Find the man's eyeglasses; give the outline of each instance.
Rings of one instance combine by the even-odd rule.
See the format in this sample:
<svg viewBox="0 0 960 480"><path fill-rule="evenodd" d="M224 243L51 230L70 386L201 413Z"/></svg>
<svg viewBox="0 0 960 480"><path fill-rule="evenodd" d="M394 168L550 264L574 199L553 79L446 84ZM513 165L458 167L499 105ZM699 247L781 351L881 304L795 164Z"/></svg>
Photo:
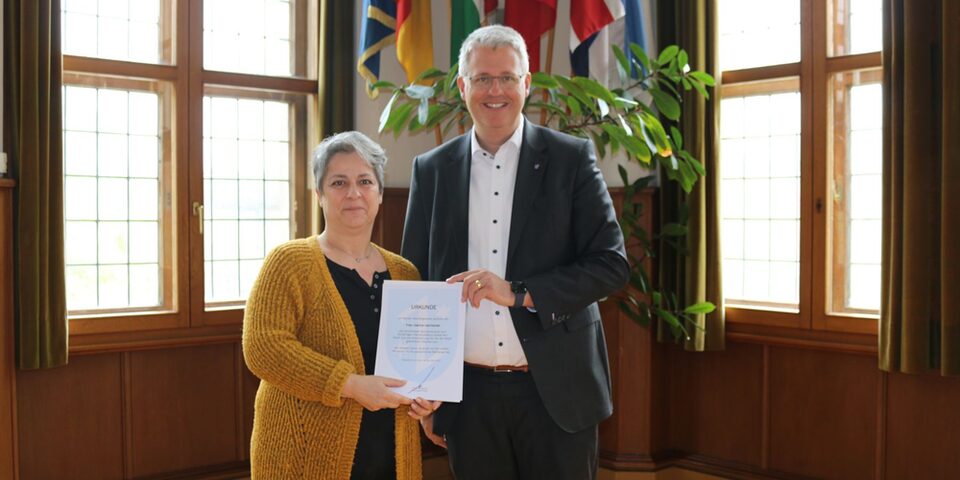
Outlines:
<svg viewBox="0 0 960 480"><path fill-rule="evenodd" d="M501 75L497 76L483 75L476 75L478 76L468 77L469 80L474 87L482 89L488 89L492 88L495 82L499 83L500 87L506 89L516 87L519 83L522 77L514 75Z"/></svg>

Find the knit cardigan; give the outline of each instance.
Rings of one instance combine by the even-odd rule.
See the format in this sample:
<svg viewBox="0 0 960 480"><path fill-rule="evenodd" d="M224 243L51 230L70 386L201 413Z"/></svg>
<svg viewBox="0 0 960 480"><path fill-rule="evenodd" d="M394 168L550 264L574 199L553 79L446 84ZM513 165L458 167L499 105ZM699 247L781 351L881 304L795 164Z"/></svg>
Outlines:
<svg viewBox="0 0 960 480"><path fill-rule="evenodd" d="M359 433L362 411L360 403L340 397L347 377L350 373L367 374L352 320L331 276L316 237L290 241L275 248L266 258L248 299L243 326L243 353L247 366L261 381L256 397L251 447L251 475L253 479L349 479ZM408 406L396 409L395 435L397 480L409 480L422 478L419 424L407 414ZM393 280L418 280L419 276L415 267L408 261L377 246Z"/></svg>

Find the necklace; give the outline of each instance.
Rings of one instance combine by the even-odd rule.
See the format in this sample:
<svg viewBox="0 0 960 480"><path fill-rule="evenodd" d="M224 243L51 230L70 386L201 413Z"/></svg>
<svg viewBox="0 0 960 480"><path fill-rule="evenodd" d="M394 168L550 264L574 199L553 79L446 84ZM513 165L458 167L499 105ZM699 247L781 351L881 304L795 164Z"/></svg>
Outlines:
<svg viewBox="0 0 960 480"><path fill-rule="evenodd" d="M329 247L340 252L344 253L354 260L358 264L365 260L369 259L375 251L370 243L367 246L366 254L361 256L355 257L349 252L343 249L332 244L327 240L326 242Z"/></svg>

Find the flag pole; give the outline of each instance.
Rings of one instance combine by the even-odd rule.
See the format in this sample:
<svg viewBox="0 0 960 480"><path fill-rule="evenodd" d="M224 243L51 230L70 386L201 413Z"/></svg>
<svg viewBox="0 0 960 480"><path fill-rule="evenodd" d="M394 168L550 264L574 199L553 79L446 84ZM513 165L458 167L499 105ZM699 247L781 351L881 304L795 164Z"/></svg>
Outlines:
<svg viewBox="0 0 960 480"><path fill-rule="evenodd" d="M548 75L552 73L552 64L555 34L555 28L551 28L548 33L547 57L545 65L545 71ZM548 111L542 107L540 114L540 125L545 126L546 119ZM542 93L543 99L545 103L549 100L549 92L545 89Z"/></svg>

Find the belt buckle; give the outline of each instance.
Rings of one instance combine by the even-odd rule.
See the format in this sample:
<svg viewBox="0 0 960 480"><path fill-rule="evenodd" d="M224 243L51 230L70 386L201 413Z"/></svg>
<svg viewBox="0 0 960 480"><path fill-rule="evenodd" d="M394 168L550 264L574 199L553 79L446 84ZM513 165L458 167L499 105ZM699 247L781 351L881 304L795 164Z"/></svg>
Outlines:
<svg viewBox="0 0 960 480"><path fill-rule="evenodd" d="M502 366L498 365L493 367L493 371L495 372L502 373L511 373L515 371L517 371L509 366Z"/></svg>

